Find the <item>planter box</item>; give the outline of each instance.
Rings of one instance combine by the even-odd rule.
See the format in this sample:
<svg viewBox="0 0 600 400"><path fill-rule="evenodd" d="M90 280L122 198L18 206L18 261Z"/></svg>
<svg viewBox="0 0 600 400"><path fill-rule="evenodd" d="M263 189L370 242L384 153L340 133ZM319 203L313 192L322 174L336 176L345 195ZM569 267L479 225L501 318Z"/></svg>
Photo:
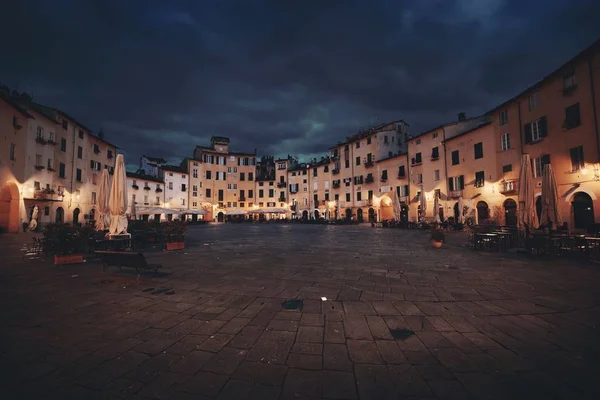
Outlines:
<svg viewBox="0 0 600 400"><path fill-rule="evenodd" d="M166 245L166 250L169 251L177 250L181 250L185 248L185 243L183 242L167 242Z"/></svg>
<svg viewBox="0 0 600 400"><path fill-rule="evenodd" d="M83 263L84 259L84 258L83 254L69 254L67 255L54 255L54 265L59 265L72 264Z"/></svg>
<svg viewBox="0 0 600 400"><path fill-rule="evenodd" d="M432 239L432 244L434 248L441 248L443 243L443 241L433 240Z"/></svg>

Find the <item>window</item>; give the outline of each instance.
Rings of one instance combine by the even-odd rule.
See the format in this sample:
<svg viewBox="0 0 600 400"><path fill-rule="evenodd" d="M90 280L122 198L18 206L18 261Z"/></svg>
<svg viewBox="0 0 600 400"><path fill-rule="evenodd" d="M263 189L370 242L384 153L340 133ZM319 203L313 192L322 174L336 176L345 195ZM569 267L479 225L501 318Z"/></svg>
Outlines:
<svg viewBox="0 0 600 400"><path fill-rule="evenodd" d="M80 159L84 158L83 157L83 148L80 146L78 146L77 153L77 157Z"/></svg>
<svg viewBox="0 0 600 400"><path fill-rule="evenodd" d="M367 145L370 145L371 143L371 137L368 137L367 140Z"/></svg>
<svg viewBox="0 0 600 400"><path fill-rule="evenodd" d="M459 150L454 150L456 151L452 151L451 155L452 165L457 165L460 163L459 154Z"/></svg>
<svg viewBox="0 0 600 400"><path fill-rule="evenodd" d="M583 146L577 146L579 147L571 148L570 151L570 155L572 167L572 171L578 171L584 168L585 166L584 159Z"/></svg>
<svg viewBox="0 0 600 400"><path fill-rule="evenodd" d="M193 168L195 169L192 170L192 174L193 178L198 178L198 169Z"/></svg>
<svg viewBox="0 0 600 400"><path fill-rule="evenodd" d="M63 152L66 152L67 144L67 140L65 138L61 138L60 146L60 150Z"/></svg>
<svg viewBox="0 0 600 400"><path fill-rule="evenodd" d="M253 190L248 190L248 198L253 198Z"/></svg>
<svg viewBox="0 0 600 400"><path fill-rule="evenodd" d="M329 167L330 166L326 165L324 167L324 172L327 173L329 172Z"/></svg>
<svg viewBox="0 0 600 400"><path fill-rule="evenodd" d="M346 196L346 201L349 202L351 201L351 194L349 193L344 194L346 195L345 198Z"/></svg>
<svg viewBox="0 0 600 400"><path fill-rule="evenodd" d="M96 192L91 192L91 204L96 204L97 196L96 197Z"/></svg>
<svg viewBox="0 0 600 400"><path fill-rule="evenodd" d="M47 161L47 169L50 171L54 171L54 168L53 159L49 158Z"/></svg>
<svg viewBox="0 0 600 400"><path fill-rule="evenodd" d="M479 159L483 158L483 143L481 142L474 144L474 159Z"/></svg>
<svg viewBox="0 0 600 400"><path fill-rule="evenodd" d="M261 198L265 197L264 196L264 191L263 189L259 189L258 193L258 197Z"/></svg>
<svg viewBox="0 0 600 400"><path fill-rule="evenodd" d="M38 154L36 154L36 162L35 166L38 167L38 166L43 167L42 162L42 156Z"/></svg>
<svg viewBox="0 0 600 400"><path fill-rule="evenodd" d="M420 152L415 154L415 162L416 164L420 164L422 161L422 157Z"/></svg>
<svg viewBox="0 0 600 400"><path fill-rule="evenodd" d="M187 190L187 185L185 184L181 184L181 191L184 192Z"/></svg>
<svg viewBox="0 0 600 400"><path fill-rule="evenodd" d="M65 130L69 129L68 128L68 121L64 120L62 122L62 128Z"/></svg>
<svg viewBox="0 0 600 400"><path fill-rule="evenodd" d="M499 115L499 125L504 125L508 123L508 110L502 110Z"/></svg>
<svg viewBox="0 0 600 400"><path fill-rule="evenodd" d="M545 116L541 118L525 125L525 143L534 143L538 141L547 136L547 121Z"/></svg>
<svg viewBox="0 0 600 400"><path fill-rule="evenodd" d="M563 124L563 129L571 129L577 127L581 124L579 103L573 105L566 108L565 111L565 120Z"/></svg>
<svg viewBox="0 0 600 400"><path fill-rule="evenodd" d="M360 156L357 156L356 159L356 165L359 166L360 164L361 159Z"/></svg>
<svg viewBox="0 0 600 400"><path fill-rule="evenodd" d="M253 181L253 172L249 172L248 175L248 179L249 181Z"/></svg>
<svg viewBox="0 0 600 400"><path fill-rule="evenodd" d="M546 154L539 157L533 160L534 166L534 175L537 179L538 178L542 177L543 169L546 164L550 164L550 155Z"/></svg>
<svg viewBox="0 0 600 400"><path fill-rule="evenodd" d="M384 138L384 144L388 144L388 136L386 135L382 138Z"/></svg>
<svg viewBox="0 0 600 400"><path fill-rule="evenodd" d="M43 139L43 128L39 126L37 128L37 138L42 139Z"/></svg>
<svg viewBox="0 0 600 400"><path fill-rule="evenodd" d="M575 73L576 72L572 71L563 76L563 91L566 91L565 92L574 90L577 86L576 78Z"/></svg>
<svg viewBox="0 0 600 400"><path fill-rule="evenodd" d="M403 165L399 166L398 175L399 178L401 178L405 177L405 167L406 166Z"/></svg>
<svg viewBox="0 0 600 400"><path fill-rule="evenodd" d="M505 151L510 149L510 137L509 133L505 133L501 135L501 147L502 151Z"/></svg>
<svg viewBox="0 0 600 400"><path fill-rule="evenodd" d="M11 161L15 161L15 149L16 147L14 143L11 143L10 146L9 158Z"/></svg>
<svg viewBox="0 0 600 400"><path fill-rule="evenodd" d="M362 193L361 191L357 191L356 194L356 199L357 201L361 201L362 199Z"/></svg>
<svg viewBox="0 0 600 400"><path fill-rule="evenodd" d="M79 129L78 135L80 139L83 139L84 135L84 133L82 129Z"/></svg>
<svg viewBox="0 0 600 400"><path fill-rule="evenodd" d="M382 172L381 179L383 181L387 181L388 177L387 170L383 170ZM362 177L361 178L362 180Z"/></svg>
<svg viewBox="0 0 600 400"><path fill-rule="evenodd" d="M220 189L219 191L218 189L218 200L219 202L223 202L224 200L224 190Z"/></svg>
<svg viewBox="0 0 600 400"><path fill-rule="evenodd" d="M245 174L244 172L240 172L239 179L240 177L240 181L245 181Z"/></svg>
<svg viewBox="0 0 600 400"><path fill-rule="evenodd" d="M434 132L432 136L433 136L434 139L438 137L438 132Z"/></svg>
<svg viewBox="0 0 600 400"><path fill-rule="evenodd" d="M209 180L212 178L212 174L211 171L207 170L205 173L206 175L206 179Z"/></svg>
<svg viewBox="0 0 600 400"><path fill-rule="evenodd" d="M357 150L358 149L360 148L360 141L357 141L355 146Z"/></svg>
<svg viewBox="0 0 600 400"><path fill-rule="evenodd" d="M454 191L463 190L464 188L464 177L465 176L461 175L460 176L452 177L448 178L448 185L449 191Z"/></svg>
<svg viewBox="0 0 600 400"><path fill-rule="evenodd" d="M534 110L538 108L538 96L539 94L540 93L536 92L529 96L529 105L528 103L529 109L530 111Z"/></svg>
<svg viewBox="0 0 600 400"><path fill-rule="evenodd" d="M208 188L205 190L205 194L207 198L211 198L211 190L212 189Z"/></svg>
<svg viewBox="0 0 600 400"><path fill-rule="evenodd" d="M484 185L485 178L484 171L477 171L475 174L475 187L483 187Z"/></svg>
<svg viewBox="0 0 600 400"><path fill-rule="evenodd" d="M439 149L436 145L436 147L432 148L432 153L431 158L432 160L436 160L439 159Z"/></svg>
<svg viewBox="0 0 600 400"><path fill-rule="evenodd" d="M509 165L504 165L502 169L503 171L503 173L507 173L512 171L512 164L507 164Z"/></svg>
<svg viewBox="0 0 600 400"><path fill-rule="evenodd" d="M434 181L439 181L440 179L440 170L438 169L434 171Z"/></svg>
<svg viewBox="0 0 600 400"><path fill-rule="evenodd" d="M82 170L78 168L77 170L76 168L76 179L78 182L82 182Z"/></svg>
<svg viewBox="0 0 600 400"><path fill-rule="evenodd" d="M421 144L421 139L417 139L416 142L417 145Z"/></svg>
<svg viewBox="0 0 600 400"><path fill-rule="evenodd" d="M232 167L228 167L227 170L228 173L231 173L232 171Z"/></svg>
<svg viewBox="0 0 600 400"><path fill-rule="evenodd" d="M420 172L417 176L417 182L418 184L422 184L423 182L423 176Z"/></svg>
<svg viewBox="0 0 600 400"><path fill-rule="evenodd" d="M349 168L350 166L350 162L347 158L345 161L345 168ZM305 171L302 172L305 173Z"/></svg>

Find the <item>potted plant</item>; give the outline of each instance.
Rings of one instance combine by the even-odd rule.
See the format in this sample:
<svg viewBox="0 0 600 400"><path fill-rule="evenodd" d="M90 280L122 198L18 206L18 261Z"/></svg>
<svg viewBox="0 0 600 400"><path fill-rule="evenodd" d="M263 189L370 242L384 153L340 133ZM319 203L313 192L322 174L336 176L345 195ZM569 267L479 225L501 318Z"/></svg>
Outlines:
<svg viewBox="0 0 600 400"><path fill-rule="evenodd" d="M181 250L185 248L184 238L186 225L184 221L177 220L163 223L163 232L165 239L165 248L167 251L174 250Z"/></svg>
<svg viewBox="0 0 600 400"><path fill-rule="evenodd" d="M56 251L54 258L54 264L58 265L82 263L84 259L84 253L87 248L87 231L79 228L62 224L49 224L44 231L44 237L48 247Z"/></svg>
<svg viewBox="0 0 600 400"><path fill-rule="evenodd" d="M431 239L432 243L435 248L440 248L442 245L445 238L445 235L442 229L438 228L435 228L431 230Z"/></svg>

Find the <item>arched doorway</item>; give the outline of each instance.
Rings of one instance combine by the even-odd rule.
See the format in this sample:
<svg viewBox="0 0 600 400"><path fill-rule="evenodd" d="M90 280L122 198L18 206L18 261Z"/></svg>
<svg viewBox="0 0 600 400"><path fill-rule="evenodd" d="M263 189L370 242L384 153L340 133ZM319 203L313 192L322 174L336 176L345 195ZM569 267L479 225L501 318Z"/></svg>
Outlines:
<svg viewBox="0 0 600 400"><path fill-rule="evenodd" d="M55 222L60 224L64 223L64 210L62 207L58 207L56 210L55 215Z"/></svg>
<svg viewBox="0 0 600 400"><path fill-rule="evenodd" d="M382 221L387 220L393 220L394 218L393 205L392 199L388 196L383 196L380 201L380 213L381 213L380 217Z"/></svg>
<svg viewBox="0 0 600 400"><path fill-rule="evenodd" d="M518 222L517 211L517 206L516 202L512 199L507 199L503 204L505 220L505 225L510 226L516 226Z"/></svg>
<svg viewBox="0 0 600 400"><path fill-rule="evenodd" d="M198 215L196 214L192 214L191 220L194 224L195 223L198 221Z"/></svg>
<svg viewBox="0 0 600 400"><path fill-rule="evenodd" d="M345 214L346 220L351 220L352 218L352 210L349 208L345 210Z"/></svg>
<svg viewBox="0 0 600 400"><path fill-rule="evenodd" d="M147 214L142 214L142 221L148 222L149 220L149 216L151 215Z"/></svg>
<svg viewBox="0 0 600 400"><path fill-rule="evenodd" d="M477 218L478 224L480 224L484 221L488 219L489 219L489 208L488 204L484 201L479 201L476 206L477 210Z"/></svg>
<svg viewBox="0 0 600 400"><path fill-rule="evenodd" d="M73 212L73 217L72 221L73 225L78 224L79 222L80 209L79 208L75 208Z"/></svg>
<svg viewBox="0 0 600 400"><path fill-rule="evenodd" d="M575 229L587 229L595 224L595 218L592 198L586 193L582 192L578 192L574 194L572 201L573 215L573 225Z"/></svg>
<svg viewBox="0 0 600 400"><path fill-rule="evenodd" d="M369 208L368 213L369 223L370 221L372 223L377 221L375 210L373 208Z"/></svg>
<svg viewBox="0 0 600 400"><path fill-rule="evenodd" d="M318 210L315 210L314 213L314 218L315 220L319 220L319 215L320 215Z"/></svg>
<svg viewBox="0 0 600 400"><path fill-rule="evenodd" d="M407 205L403 204L401 205L400 218L402 222L408 222L409 208Z"/></svg>
<svg viewBox="0 0 600 400"><path fill-rule="evenodd" d="M217 215L217 221L220 222L224 222L224 214L223 212L219 212Z"/></svg>
<svg viewBox="0 0 600 400"><path fill-rule="evenodd" d="M454 214L454 218L456 222L459 222L460 213L459 210L458 202L456 202L453 208Z"/></svg>
<svg viewBox="0 0 600 400"><path fill-rule="evenodd" d="M537 220L534 223L534 224L537 228L538 225L537 225L541 219L542 207L542 202L541 195L536 197L535 205L536 211Z"/></svg>
<svg viewBox="0 0 600 400"><path fill-rule="evenodd" d="M13 181L5 184L0 193L0 227L6 230L6 231L15 233L19 231L19 225L20 219L19 215L20 203L20 197L17 185Z"/></svg>
<svg viewBox="0 0 600 400"><path fill-rule="evenodd" d="M360 207L358 210L357 208L357 219L359 223L362 223L363 221L363 211Z"/></svg>
<svg viewBox="0 0 600 400"><path fill-rule="evenodd" d="M309 216L309 214L307 210L304 210L302 213L302 219L304 220L308 220Z"/></svg>

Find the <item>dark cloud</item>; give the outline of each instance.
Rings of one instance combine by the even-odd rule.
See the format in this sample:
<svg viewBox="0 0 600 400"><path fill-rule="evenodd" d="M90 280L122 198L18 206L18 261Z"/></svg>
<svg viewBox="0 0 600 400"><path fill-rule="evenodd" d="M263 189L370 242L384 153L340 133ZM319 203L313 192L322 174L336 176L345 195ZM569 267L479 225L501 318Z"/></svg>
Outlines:
<svg viewBox="0 0 600 400"><path fill-rule="evenodd" d="M302 1L246 0L164 1L158 0L56 1L26 0L7 2L0 17L0 48L4 49L0 69L0 81L21 90L34 91L36 100L64 109L95 129L103 128L109 139L126 149L130 164L143 153L173 157L190 155L195 144L205 144L212 134L231 137L234 150L258 149L259 153L310 155L324 152L329 146L370 123L406 119L415 133L454 118L459 110L472 114L484 112L530 85L600 36L600 27L593 16L600 14L600 2L593 0L518 1L514 0L444 0L414 1L308 0Z"/></svg>

